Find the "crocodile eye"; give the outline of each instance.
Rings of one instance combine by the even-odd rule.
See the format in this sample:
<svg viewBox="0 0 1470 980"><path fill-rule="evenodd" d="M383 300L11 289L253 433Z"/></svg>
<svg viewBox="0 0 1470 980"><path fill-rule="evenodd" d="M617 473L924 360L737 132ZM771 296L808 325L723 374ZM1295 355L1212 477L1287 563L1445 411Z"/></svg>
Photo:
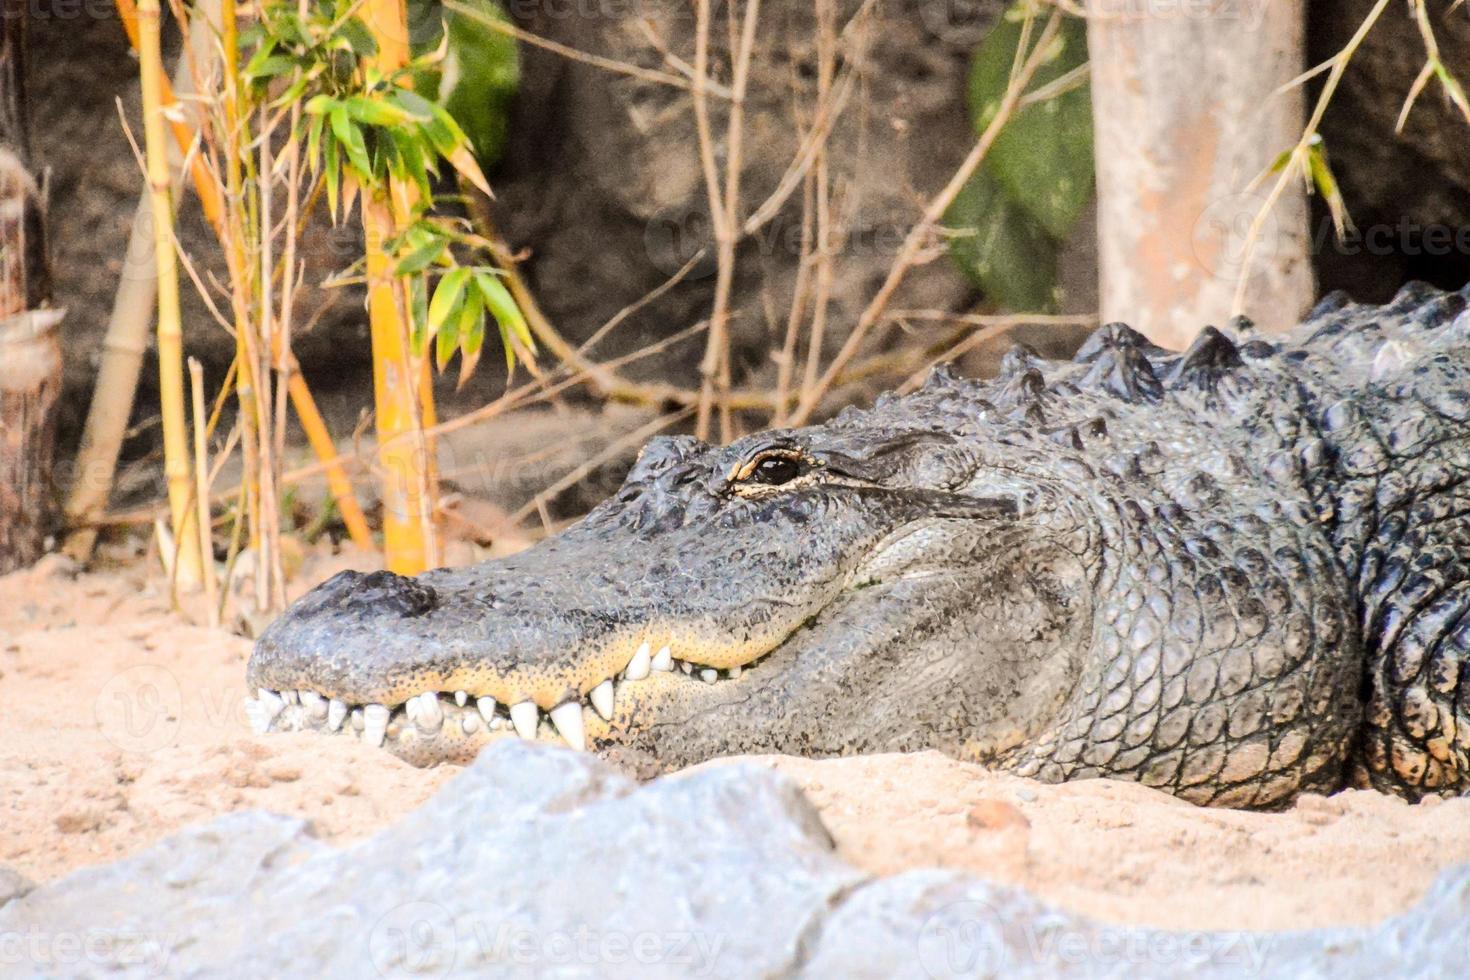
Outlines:
<svg viewBox="0 0 1470 980"><path fill-rule="evenodd" d="M768 456L757 462L749 478L753 482L767 485L778 486L794 480L801 473L801 465L796 459L786 456Z"/></svg>

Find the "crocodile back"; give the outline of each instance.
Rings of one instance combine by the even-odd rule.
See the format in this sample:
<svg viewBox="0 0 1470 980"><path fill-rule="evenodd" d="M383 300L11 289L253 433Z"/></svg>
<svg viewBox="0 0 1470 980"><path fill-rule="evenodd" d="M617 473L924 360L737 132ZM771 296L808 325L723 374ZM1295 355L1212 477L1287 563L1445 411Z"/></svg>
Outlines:
<svg viewBox="0 0 1470 980"><path fill-rule="evenodd" d="M1357 306L1332 295L1298 329L1300 347L1321 391L1320 426L1329 444L1330 479L1323 486L1324 506L1331 506L1340 560L1355 580L1367 661L1364 680L1365 724L1354 763L1354 781L1417 796L1470 790L1470 301L1470 289L1448 294L1420 284L1409 284L1385 307Z"/></svg>

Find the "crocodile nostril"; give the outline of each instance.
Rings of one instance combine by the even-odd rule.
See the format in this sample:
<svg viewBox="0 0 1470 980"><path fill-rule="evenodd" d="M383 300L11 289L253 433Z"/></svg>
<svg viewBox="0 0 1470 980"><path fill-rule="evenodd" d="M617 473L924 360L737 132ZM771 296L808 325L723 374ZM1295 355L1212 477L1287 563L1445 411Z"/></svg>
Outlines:
<svg viewBox="0 0 1470 980"><path fill-rule="evenodd" d="M418 617L435 608L438 596L434 589L418 580L405 577L389 571L378 571L366 574L348 571L337 575L323 587L340 597L337 604L344 609L371 612L376 615L393 614L402 617Z"/></svg>

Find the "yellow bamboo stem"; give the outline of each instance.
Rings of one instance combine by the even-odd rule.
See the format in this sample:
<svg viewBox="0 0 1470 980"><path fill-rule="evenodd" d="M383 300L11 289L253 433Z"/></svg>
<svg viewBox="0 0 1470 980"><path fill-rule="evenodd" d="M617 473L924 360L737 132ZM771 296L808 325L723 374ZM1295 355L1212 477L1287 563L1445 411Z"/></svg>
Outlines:
<svg viewBox="0 0 1470 980"><path fill-rule="evenodd" d="M188 589L197 588L201 581L201 562L194 514L190 505L191 485L188 440L185 420L181 322L173 231L170 177L164 124L163 77L160 37L160 11L158 0L142 0L138 7L140 77L142 92L147 176L151 198L158 287L157 345L159 360L160 403L164 443L164 466L170 507L171 527L177 555L174 571L175 584Z"/></svg>
<svg viewBox="0 0 1470 980"><path fill-rule="evenodd" d="M246 283L236 274L247 268L244 255L244 229L230 224L223 211L222 194L228 192L229 200L240 201L240 97L237 92L240 69L236 0L221 0L221 44L225 58L225 106L226 144L235 147L225 153L226 189L222 192L218 178L198 153L190 161L190 177L206 218L221 240L233 282ZM337 452L337 446L307 383L298 372L294 354L287 353L287 368L292 373L287 388L297 420L316 456L325 465L326 482L353 543L369 552L373 547L372 531ZM256 417L254 413L254 373L239 309L235 313L235 332L240 373L241 433L246 457L252 460ZM138 47L137 8L131 0L117 0L119 17L133 47ZM186 121L171 120L173 136L184 152L193 144L194 133ZM254 514L255 487L246 508ZM272 350L272 357L281 357L281 351Z"/></svg>
<svg viewBox="0 0 1470 980"><path fill-rule="evenodd" d="M183 119L170 119L169 124L181 153L189 158L189 169L204 215L216 232L222 234L224 227L224 208L220 189L200 153L188 155L195 136L191 128ZM140 50L139 12L132 0L114 0L124 28L134 49ZM176 101L172 84L166 76L161 76L161 104L172 105ZM226 52L232 49L226 44Z"/></svg>
<svg viewBox="0 0 1470 980"><path fill-rule="evenodd" d="M402 291L393 274L395 258L384 248L412 204L411 189L390 181L386 200L364 190L361 211L364 230L369 311L374 365L374 387L382 489L385 565L394 572L410 576L438 563L438 545L434 511L437 493L433 445L422 430L436 422L427 357L415 357L410 346L406 303L400 301ZM405 9L402 0L368 0L362 7L362 18L377 42L376 67L387 76L402 67L409 59Z"/></svg>
<svg viewBox="0 0 1470 980"><path fill-rule="evenodd" d="M205 429L207 424L203 386L203 369L199 361L191 357L188 364L191 381L194 463L198 540L202 561L202 574L209 626L217 628L220 624L220 614L217 586L213 564L213 546L211 534L210 482Z"/></svg>

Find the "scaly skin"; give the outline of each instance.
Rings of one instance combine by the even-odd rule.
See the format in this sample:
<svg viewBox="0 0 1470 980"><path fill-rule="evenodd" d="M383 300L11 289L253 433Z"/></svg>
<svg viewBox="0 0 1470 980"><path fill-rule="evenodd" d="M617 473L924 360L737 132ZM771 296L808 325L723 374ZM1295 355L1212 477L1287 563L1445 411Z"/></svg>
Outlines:
<svg viewBox="0 0 1470 980"><path fill-rule="evenodd" d="M941 369L921 391L805 429L761 433L720 448L683 437L651 441L620 492L573 528L512 558L418 577L343 573L298 602L260 638L248 671L257 728L327 728L324 697L375 708L340 725L419 764L470 757L488 739L510 736L507 705L523 734L585 743L646 773L743 751L820 755L933 748L1047 780L1102 776L1135 779L1201 804L1277 807L1301 792L1367 784L1411 798L1470 790L1470 296L1412 285L1382 309L1330 297L1287 337L1257 336L1245 320L1204 334L1183 356L1163 352L1121 324L1102 327L1070 363L1046 362L1018 346L993 382L961 381ZM692 668L658 671L661 649Z"/></svg>

